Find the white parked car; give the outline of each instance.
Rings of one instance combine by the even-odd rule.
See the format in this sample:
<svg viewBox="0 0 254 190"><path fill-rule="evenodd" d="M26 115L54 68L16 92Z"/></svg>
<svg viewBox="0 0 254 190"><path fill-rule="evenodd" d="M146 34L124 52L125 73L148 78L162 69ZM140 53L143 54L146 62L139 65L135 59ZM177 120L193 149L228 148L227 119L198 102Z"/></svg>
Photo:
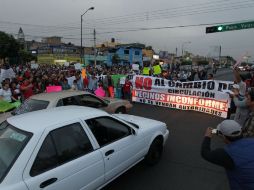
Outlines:
<svg viewBox="0 0 254 190"><path fill-rule="evenodd" d="M42 189L53 190L89 190L101 188L130 168L139 162L144 159L147 163L152 165L157 163L161 157L164 145L168 137L169 133L165 123L150 119L130 115L120 114L111 115L103 111L94 108L73 106L66 106L27 113L9 118L0 125L0 190L38 190Z"/></svg>

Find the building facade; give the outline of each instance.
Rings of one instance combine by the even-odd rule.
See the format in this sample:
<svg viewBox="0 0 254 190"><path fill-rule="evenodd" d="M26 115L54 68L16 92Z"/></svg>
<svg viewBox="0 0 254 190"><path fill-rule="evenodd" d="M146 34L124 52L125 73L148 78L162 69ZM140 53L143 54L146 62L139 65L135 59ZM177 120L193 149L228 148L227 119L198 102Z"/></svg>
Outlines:
<svg viewBox="0 0 254 190"><path fill-rule="evenodd" d="M143 59L142 50L145 46L146 45L135 43L133 44L126 44L118 45L114 48L110 49L108 52L108 58L107 65L110 66L114 65L115 64L124 65L128 65L137 64L141 66L143 66Z"/></svg>

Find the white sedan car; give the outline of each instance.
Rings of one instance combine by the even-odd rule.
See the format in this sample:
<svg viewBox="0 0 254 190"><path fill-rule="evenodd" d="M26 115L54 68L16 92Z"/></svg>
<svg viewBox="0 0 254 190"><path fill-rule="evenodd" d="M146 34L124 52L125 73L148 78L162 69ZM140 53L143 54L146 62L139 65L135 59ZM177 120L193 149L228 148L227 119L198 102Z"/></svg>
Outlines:
<svg viewBox="0 0 254 190"><path fill-rule="evenodd" d="M156 164L162 155L163 147L168 137L169 133L165 123L153 120L135 116L118 114L112 115L100 110L86 107L67 106L62 107L32 112L9 118L0 125L0 190L38 190L42 189L53 190L89 190L101 188L143 159L150 165Z"/></svg>

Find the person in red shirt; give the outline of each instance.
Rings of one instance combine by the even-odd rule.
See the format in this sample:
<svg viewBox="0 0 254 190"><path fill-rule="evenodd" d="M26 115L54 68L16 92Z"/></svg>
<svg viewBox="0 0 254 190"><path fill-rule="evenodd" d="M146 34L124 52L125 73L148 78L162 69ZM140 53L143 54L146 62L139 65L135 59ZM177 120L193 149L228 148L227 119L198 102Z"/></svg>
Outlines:
<svg viewBox="0 0 254 190"><path fill-rule="evenodd" d="M21 93L22 93L24 101L25 100L29 98L29 97L33 95L33 85L31 80L33 79L31 77L28 81L27 77L21 85L20 88Z"/></svg>
<svg viewBox="0 0 254 190"><path fill-rule="evenodd" d="M27 69L24 74L26 78L30 78L31 75L30 70Z"/></svg>
<svg viewBox="0 0 254 190"><path fill-rule="evenodd" d="M125 83L123 87L124 99L126 99L130 100L131 98L131 90L132 84L126 77L126 79Z"/></svg>
<svg viewBox="0 0 254 190"><path fill-rule="evenodd" d="M89 81L87 77L86 77L83 79L84 89L88 89L88 87Z"/></svg>

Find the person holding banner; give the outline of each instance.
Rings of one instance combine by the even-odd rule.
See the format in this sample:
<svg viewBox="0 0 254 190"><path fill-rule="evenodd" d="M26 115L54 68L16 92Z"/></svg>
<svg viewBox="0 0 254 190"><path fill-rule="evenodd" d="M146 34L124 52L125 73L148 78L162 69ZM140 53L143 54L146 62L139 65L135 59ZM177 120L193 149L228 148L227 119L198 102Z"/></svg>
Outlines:
<svg viewBox="0 0 254 190"><path fill-rule="evenodd" d="M142 74L146 76L150 76L151 74L150 63L151 62L148 61L144 62L144 66L143 69Z"/></svg>
<svg viewBox="0 0 254 190"><path fill-rule="evenodd" d="M161 67L159 63L159 61L155 62L155 63L153 67L153 75L155 76L159 76L160 75L162 71Z"/></svg>
<svg viewBox="0 0 254 190"><path fill-rule="evenodd" d="M209 73L207 77L207 80L214 80L214 78L213 74Z"/></svg>

